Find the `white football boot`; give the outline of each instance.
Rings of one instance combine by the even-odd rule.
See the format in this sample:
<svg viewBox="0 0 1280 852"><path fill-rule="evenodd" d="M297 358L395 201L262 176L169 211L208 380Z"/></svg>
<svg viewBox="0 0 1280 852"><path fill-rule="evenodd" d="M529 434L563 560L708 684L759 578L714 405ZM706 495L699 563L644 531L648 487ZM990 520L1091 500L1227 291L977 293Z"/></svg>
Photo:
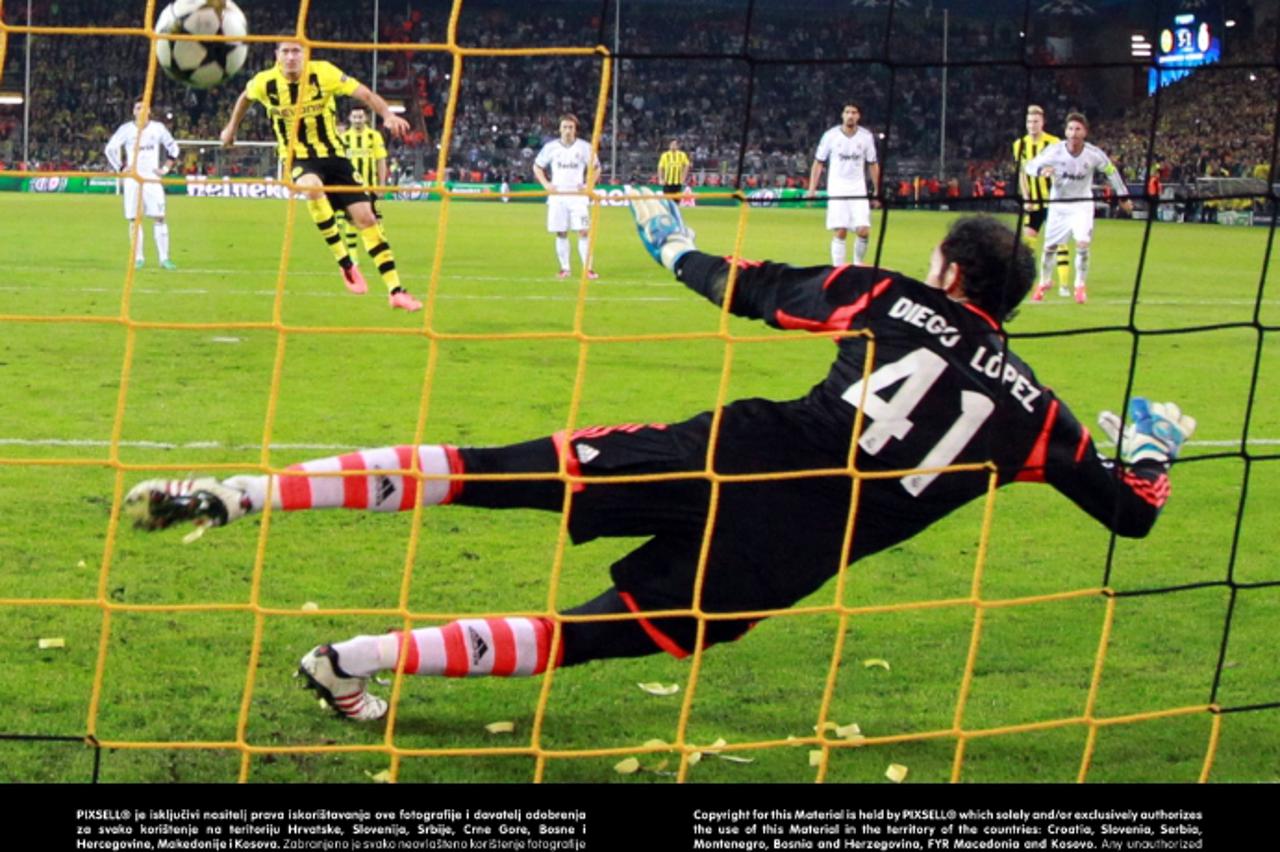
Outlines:
<svg viewBox="0 0 1280 852"><path fill-rule="evenodd" d="M207 528L223 526L244 516L252 507L246 492L210 477L192 479L154 479L141 482L129 491L123 502L124 515L133 520L135 527L150 531L164 529L174 524L189 521L193 522L197 528L196 537Z"/></svg>
<svg viewBox="0 0 1280 852"><path fill-rule="evenodd" d="M340 668L337 654L328 644L311 649L301 660L296 675L305 678L305 687L318 693L324 702L341 716L359 721L376 721L386 715L389 706L385 700L366 691L367 678L350 676Z"/></svg>

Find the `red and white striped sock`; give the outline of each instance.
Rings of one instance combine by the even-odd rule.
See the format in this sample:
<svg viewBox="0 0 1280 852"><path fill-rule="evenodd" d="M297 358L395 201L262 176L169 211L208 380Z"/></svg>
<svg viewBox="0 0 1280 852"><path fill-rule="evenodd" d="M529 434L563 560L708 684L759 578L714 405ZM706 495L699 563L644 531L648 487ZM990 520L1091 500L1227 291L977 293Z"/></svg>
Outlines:
<svg viewBox="0 0 1280 852"><path fill-rule="evenodd" d="M287 475L272 477L272 508L289 511L305 509L342 508L389 512L409 510L414 507L416 490L413 478L380 473L385 470L410 470L413 458L413 448L408 445L365 450L290 466L287 470L319 473L334 472L369 472L364 476L309 476ZM417 448L418 468L423 474L438 475L462 473L462 464L455 448L445 445L424 445ZM462 488L461 480L431 479L423 483L423 505L433 505L450 502ZM238 476L225 480L227 484L248 493L254 512L261 511L265 505L268 478L264 476Z"/></svg>
<svg viewBox="0 0 1280 852"><path fill-rule="evenodd" d="M483 619L464 619L442 626L412 630L406 647L405 674L454 677L473 676L527 676L542 673L547 668L553 631L553 621L543 618L508 617ZM343 670L353 677L369 677L378 671L395 669L401 648L401 635L399 631L376 636L360 636L333 645Z"/></svg>

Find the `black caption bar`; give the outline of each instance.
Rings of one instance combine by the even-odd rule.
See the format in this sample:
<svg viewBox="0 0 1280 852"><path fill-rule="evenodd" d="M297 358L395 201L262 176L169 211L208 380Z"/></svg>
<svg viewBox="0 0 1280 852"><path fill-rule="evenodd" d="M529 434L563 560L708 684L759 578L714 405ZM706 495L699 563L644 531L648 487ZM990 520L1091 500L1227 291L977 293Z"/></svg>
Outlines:
<svg viewBox="0 0 1280 852"><path fill-rule="evenodd" d="M1137 786L699 785L617 783L610 785L445 785L277 786L257 785L51 786L49 796L27 797L42 836L41 848L106 852L188 850L284 852L370 850L472 850L494 852L606 852L626 848L720 852L823 852L829 850L916 850L940 852L971 850L1073 850L1077 852L1148 852L1231 849L1268 815L1260 809L1241 809L1239 786Z"/></svg>

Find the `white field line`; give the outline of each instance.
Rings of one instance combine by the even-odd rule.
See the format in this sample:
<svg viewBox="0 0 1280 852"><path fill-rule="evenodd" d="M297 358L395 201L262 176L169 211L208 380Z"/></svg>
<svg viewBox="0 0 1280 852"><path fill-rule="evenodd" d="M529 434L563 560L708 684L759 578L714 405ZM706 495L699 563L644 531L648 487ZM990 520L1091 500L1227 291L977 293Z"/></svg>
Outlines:
<svg viewBox="0 0 1280 852"><path fill-rule="evenodd" d="M261 444L226 444L216 441L199 441L180 443L138 440L123 440L118 443L121 448L137 449L261 451ZM110 441L102 439L72 439L50 438L33 439L21 438L0 438L0 446L49 447L78 447L97 448L110 446ZM285 443L275 442L271 444L271 450L292 450L345 452L368 448L347 444L307 443ZM1237 440L1190 440L1184 445L1211 448L1235 448L1241 443ZM1258 438L1247 441L1250 446L1280 446L1280 438ZM1095 442L1099 449L1114 446L1111 441Z"/></svg>
<svg viewBox="0 0 1280 852"><path fill-rule="evenodd" d="M119 444L120 448L172 450L225 450L240 451L261 449L261 444L226 444L216 441L198 441L182 443L175 443L139 440L122 440ZM86 447L91 448L106 447L110 445L110 440L94 439L67 439L51 438L35 439L13 438L0 438L0 446L51 447ZM346 444L302 443L282 443L276 442L271 445L272 450L285 450L350 451L362 448Z"/></svg>
<svg viewBox="0 0 1280 852"><path fill-rule="evenodd" d="M567 284L551 276L490 276L445 274L440 277L446 281L544 286L567 292L551 293L486 294L440 293L435 298L444 301L532 301L577 302L578 275L572 275ZM682 285L675 281L645 280L603 281L592 283L586 299L593 302L660 302L685 301L686 296L664 297L601 295L600 291L627 288L659 288L682 289ZM130 292L148 295L218 295L274 298L276 289L171 288L135 287ZM1258 303L1254 298L1212 298L1208 299L1142 298L1138 304L1149 306L1252 306ZM185 268L163 273L166 278L188 275L215 275L243 277L243 270L208 268ZM334 292L284 290L292 298L351 298L335 286ZM122 288L106 287L73 287L57 286L57 291L74 293L120 293ZM1027 309L1061 308L1080 310L1070 298L1029 304ZM47 291L47 285L0 285L0 292L18 292ZM1090 305L1130 305L1130 298L1090 297ZM319 278L336 278L333 273L310 271L290 271L288 277ZM16 265L7 269L37 271L47 276L48 268ZM402 278L411 281L425 282L428 276L402 274ZM1262 305L1280 305L1280 298L1260 300Z"/></svg>
<svg viewBox="0 0 1280 852"><path fill-rule="evenodd" d="M567 279L560 279L553 274L528 276L441 274L442 281L528 285L542 286L576 293L581 279L576 271ZM241 279L248 278L266 283L274 281L275 275L254 274L248 275L242 270L219 268L184 268L161 273L164 279L171 280L185 276L210 275ZM131 292L154 293L265 295L274 296L274 287L248 290L195 288L191 289L144 287L135 286ZM620 287L631 287L684 289L678 281L659 279L627 279L623 280L600 280L589 285L594 289L610 289ZM345 295L336 287L337 273L308 270L288 271L286 278L331 279L335 281L335 293L293 293L300 295L329 297ZM34 272L47 276L50 271L47 267L8 265L6 270ZM23 291L49 289L42 284L0 286L0 290ZM121 292L119 287L77 288L60 288L73 292ZM409 274L402 272L401 279L426 284L430 276L423 274ZM70 269L62 271L70 276L83 270ZM101 273L101 269L86 270ZM134 276L136 281L144 272Z"/></svg>
<svg viewBox="0 0 1280 852"><path fill-rule="evenodd" d="M577 301L577 294L526 294L438 294L437 299L459 301ZM121 441L119 447L140 449L261 450L261 445L227 445L214 441L200 441L181 444L149 441ZM107 447L111 442L99 439L19 438L0 438L0 446L61 447ZM148 288L134 287L133 293L161 295L205 295L215 294L275 297L275 289L248 290ZM442 277L449 280L496 283L525 283L563 287L563 283L543 277L521 277L447 275ZM1256 304L1253 299L1184 299L1144 300L1141 304L1162 305L1207 306L1211 305L1244 306ZM340 451L360 449L351 445L310 443L274 443L272 450ZM633 302L665 302L684 301L683 297L644 297L604 296L588 294L588 301ZM1193 440L1186 443L1191 446L1216 447L1234 447L1240 444L1235 440ZM243 274L239 271L225 269L182 269L165 274ZM57 287L61 292L102 293L121 292L115 288L93 287ZM336 292L290 292L291 296L313 298L350 298L347 294ZM627 281L623 286L676 288L682 286L675 282ZM43 287L0 285L0 292L23 292L48 289ZM1248 444L1262 446L1280 445L1280 439L1251 439ZM290 276L332 277L327 273L302 271L290 272ZM1033 307L1076 307L1071 301L1064 300L1060 303L1051 302ZM1129 299L1095 299L1090 303L1129 304ZM1280 299L1271 300L1263 299L1262 304L1280 304ZM33 267L15 266L10 269L37 269ZM1099 442L1098 447L1110 446L1109 442ZM610 285L592 284L593 289Z"/></svg>
<svg viewBox="0 0 1280 852"><path fill-rule="evenodd" d="M483 294L437 293L436 301L564 302L573 304L579 300L577 294L549 294L527 293ZM147 295L187 295L198 296L217 295L268 298L275 298L275 290L250 290L150 288L133 287L131 293ZM1251 299L1141 299L1139 306L1167 307L1251 307L1259 303ZM586 302L603 303L632 303L687 302L692 296L637 296L603 295L593 292L586 296ZM295 291L286 289L285 294L292 299L350 299L350 294L336 292ZM79 288L60 286L56 290L66 293L101 294L120 293L119 289L86 287ZM1053 303L1032 305L1029 310L1088 310L1065 300L1061 304ZM47 292L47 287L0 285L0 292ZM1129 306L1131 300L1090 297L1090 305ZM647 287L676 287L680 285L645 282L629 282L624 286ZM1263 299L1260 304L1264 306L1280 306L1280 299ZM492 281L513 282L520 280L503 278ZM466 280L486 280L474 277Z"/></svg>
<svg viewBox="0 0 1280 852"><path fill-rule="evenodd" d="M436 294L437 301L569 302L575 304L578 300L577 295L524 293L516 294ZM276 290L258 290L156 289L135 287L130 291L135 294L154 295L190 295L194 296L217 295L274 298ZM626 303L653 302L673 302L688 301L684 296L614 296L590 294L585 298L589 302L622 302ZM342 292L314 292L285 290L289 298L349 299L354 297ZM76 288L60 286L56 288L59 292L72 293L119 293L120 290L105 288ZM23 292L46 291L48 288L8 286L0 286L0 292Z"/></svg>

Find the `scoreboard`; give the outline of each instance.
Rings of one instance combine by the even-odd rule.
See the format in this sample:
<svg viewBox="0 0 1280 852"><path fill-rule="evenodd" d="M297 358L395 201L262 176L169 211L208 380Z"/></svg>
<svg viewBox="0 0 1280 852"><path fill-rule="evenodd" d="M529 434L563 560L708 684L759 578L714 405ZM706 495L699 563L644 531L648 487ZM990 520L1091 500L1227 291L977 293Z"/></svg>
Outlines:
<svg viewBox="0 0 1280 852"><path fill-rule="evenodd" d="M1158 35L1154 60L1156 67L1148 71L1148 94L1154 95L1157 90L1190 75L1196 68L1218 62L1221 58L1221 20L1193 13L1183 13L1175 16L1170 25L1161 28Z"/></svg>

